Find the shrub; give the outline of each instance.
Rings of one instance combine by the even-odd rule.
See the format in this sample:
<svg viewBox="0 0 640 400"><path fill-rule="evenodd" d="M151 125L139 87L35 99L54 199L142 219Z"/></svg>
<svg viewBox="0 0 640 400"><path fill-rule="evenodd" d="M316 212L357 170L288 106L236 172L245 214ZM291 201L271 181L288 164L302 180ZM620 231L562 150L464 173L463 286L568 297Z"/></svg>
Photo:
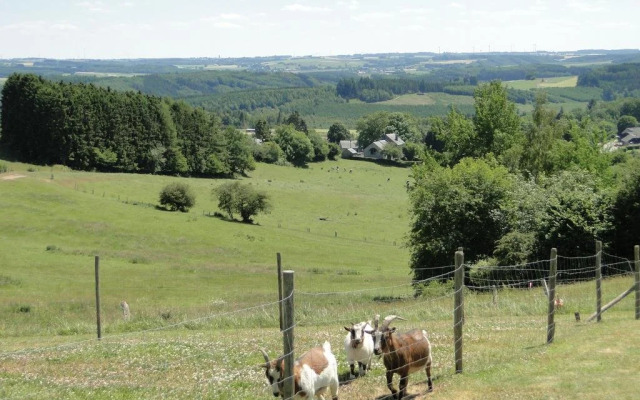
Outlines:
<svg viewBox="0 0 640 400"><path fill-rule="evenodd" d="M327 156L330 160L336 160L337 158L341 153L340 148L337 144L333 143L329 143L329 150Z"/></svg>
<svg viewBox="0 0 640 400"><path fill-rule="evenodd" d="M195 195L187 184L176 182L177 183L172 183L164 187L160 193L160 204L170 210L173 211L179 210L183 212L186 212L195 205Z"/></svg>
<svg viewBox="0 0 640 400"><path fill-rule="evenodd" d="M265 193L257 191L249 185L243 185L238 182L228 182L212 190L212 195L218 199L218 207L229 215L229 219L233 219L233 213L239 213L243 222L251 222L253 216L261 212L267 212L270 208L268 196Z"/></svg>
<svg viewBox="0 0 640 400"><path fill-rule="evenodd" d="M0 173L4 173L8 171L8 166L4 163L0 162Z"/></svg>

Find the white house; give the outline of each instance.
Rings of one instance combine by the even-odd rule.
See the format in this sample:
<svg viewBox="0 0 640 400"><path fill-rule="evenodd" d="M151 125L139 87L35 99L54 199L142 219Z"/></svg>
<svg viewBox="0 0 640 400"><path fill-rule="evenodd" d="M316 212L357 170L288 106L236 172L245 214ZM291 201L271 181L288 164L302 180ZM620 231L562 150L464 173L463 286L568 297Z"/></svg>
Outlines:
<svg viewBox="0 0 640 400"><path fill-rule="evenodd" d="M640 127L633 127L626 129L618 135L618 140L621 146L627 146L640 144Z"/></svg>
<svg viewBox="0 0 640 400"><path fill-rule="evenodd" d="M363 154L365 158L381 159L384 158L384 150L391 146L403 148L405 143L398 135L394 133L389 133L391 134L386 134L379 140L372 143L364 149Z"/></svg>
<svg viewBox="0 0 640 400"><path fill-rule="evenodd" d="M358 155L358 142L355 140L340 140L339 144L341 151L341 157L344 158L350 158Z"/></svg>

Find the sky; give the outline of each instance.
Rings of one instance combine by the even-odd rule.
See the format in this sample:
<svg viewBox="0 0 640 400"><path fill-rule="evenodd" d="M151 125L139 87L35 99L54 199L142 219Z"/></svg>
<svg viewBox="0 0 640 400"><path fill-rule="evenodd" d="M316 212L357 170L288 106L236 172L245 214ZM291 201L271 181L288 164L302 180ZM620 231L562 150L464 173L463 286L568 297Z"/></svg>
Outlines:
<svg viewBox="0 0 640 400"><path fill-rule="evenodd" d="M568 51L584 49L638 49L640 45L640 24L637 20L640 9L639 0L527 0L459 0L449 1L419 0L224 0L102 0L0 0L0 59L35 57L66 59L90 59L224 57L254 57L278 55L307 56L322 56L370 53L526 51Z"/></svg>

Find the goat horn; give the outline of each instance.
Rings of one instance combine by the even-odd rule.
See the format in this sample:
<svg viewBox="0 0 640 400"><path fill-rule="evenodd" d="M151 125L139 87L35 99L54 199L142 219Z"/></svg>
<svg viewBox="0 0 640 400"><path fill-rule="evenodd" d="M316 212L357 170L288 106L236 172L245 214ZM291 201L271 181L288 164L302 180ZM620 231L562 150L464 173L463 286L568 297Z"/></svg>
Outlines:
<svg viewBox="0 0 640 400"><path fill-rule="evenodd" d="M388 329L389 325L392 321L397 319L400 320L406 321L406 319L399 317L395 315L389 315L384 319L383 324L383 330Z"/></svg>
<svg viewBox="0 0 640 400"><path fill-rule="evenodd" d="M378 328L379 320L380 316L378 313L376 316L375 314L374 325L375 323L374 327L376 331Z"/></svg>
<svg viewBox="0 0 640 400"><path fill-rule="evenodd" d="M260 349L261 353L262 353L266 363L269 364L270 362L270 360L268 354L262 349Z"/></svg>

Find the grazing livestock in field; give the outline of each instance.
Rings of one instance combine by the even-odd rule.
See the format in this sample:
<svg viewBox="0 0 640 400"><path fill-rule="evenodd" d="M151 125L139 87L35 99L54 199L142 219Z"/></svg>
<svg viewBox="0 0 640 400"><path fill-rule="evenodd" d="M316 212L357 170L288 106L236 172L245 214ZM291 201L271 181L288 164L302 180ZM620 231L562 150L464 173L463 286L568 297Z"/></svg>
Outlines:
<svg viewBox="0 0 640 400"><path fill-rule="evenodd" d="M564 300L561 298L555 298L554 301L554 305L556 309L559 309L563 307L564 305Z"/></svg>
<svg viewBox="0 0 640 400"><path fill-rule="evenodd" d="M406 389L408 384L409 374L424 368L426 373L429 393L433 390L431 375L432 356L430 343L425 330L414 329L405 333L397 333L395 327L389 329L389 325L394 319L403 319L392 314L384 318L382 327L378 328L379 317L377 314L374 323L374 329L370 331L374 339L374 351L376 355L382 354L384 364L387 370L386 375L387 386L391 392L394 398L401 399L406 396ZM394 374L400 375L399 392L394 388L392 380Z"/></svg>
<svg viewBox="0 0 640 400"><path fill-rule="evenodd" d="M324 399L324 394L329 390L333 400L338 400L338 389L339 383L337 367L337 361L331 351L330 342L326 342L321 346L313 348L298 358L295 362L293 368L294 388L294 399L310 399L319 398ZM265 360L264 367L266 371L266 376L272 388L273 394L276 397L280 396L284 397L283 391L284 381L284 357L282 356L275 360L270 360L266 352L261 350Z"/></svg>
<svg viewBox="0 0 640 400"><path fill-rule="evenodd" d="M371 363L374 351L374 347L373 338L371 334L366 331L372 331L371 321L366 322L364 321L357 324L352 324L351 327L344 327L348 332L345 338L344 343L346 358L350 366L350 379L355 379L355 373L354 368L356 361L358 364L358 376L364 376L367 370L371 368Z"/></svg>
<svg viewBox="0 0 640 400"><path fill-rule="evenodd" d="M129 321L130 317L130 311L128 303L124 300L120 303L120 305L123 313L123 317L124 321Z"/></svg>

